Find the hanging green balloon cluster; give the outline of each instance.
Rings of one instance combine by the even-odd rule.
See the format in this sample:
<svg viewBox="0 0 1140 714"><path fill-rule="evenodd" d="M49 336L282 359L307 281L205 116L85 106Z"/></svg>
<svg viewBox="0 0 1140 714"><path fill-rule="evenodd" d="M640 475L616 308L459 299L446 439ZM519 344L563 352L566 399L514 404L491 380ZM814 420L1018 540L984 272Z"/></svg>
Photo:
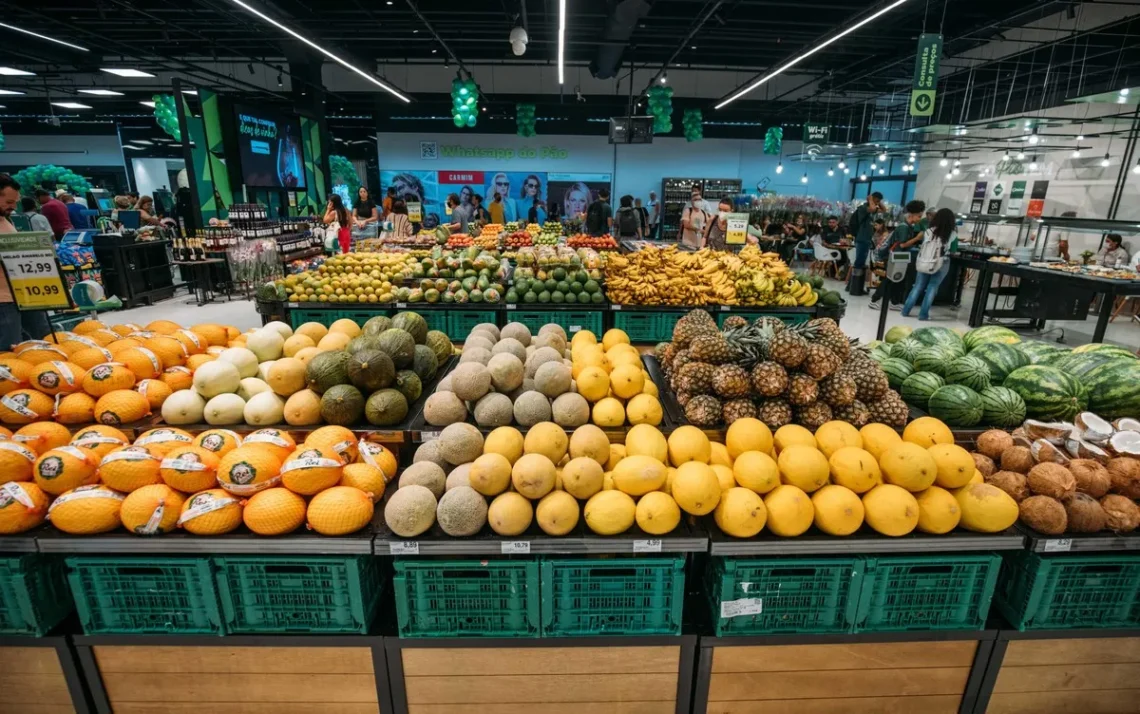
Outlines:
<svg viewBox="0 0 1140 714"><path fill-rule="evenodd" d="M764 154L769 155L778 155L782 154L782 149L783 131L781 127L772 127L767 130L764 142Z"/></svg>
<svg viewBox="0 0 1140 714"><path fill-rule="evenodd" d="M700 109L691 108L685 110L683 117L683 128L685 137L687 141L692 142L703 140L703 117Z"/></svg>
<svg viewBox="0 0 1140 714"><path fill-rule="evenodd" d="M34 165L21 170L12 177L21 187L22 191L27 195L34 195L35 188L42 187L52 190L61 185L68 189L71 193L83 195L92 188L86 179L69 169L53 165Z"/></svg>
<svg viewBox="0 0 1140 714"><path fill-rule="evenodd" d="M520 103L516 105L516 115L517 135L521 137L532 137L536 136L535 119L535 114L536 108L534 104L524 103Z"/></svg>
<svg viewBox="0 0 1140 714"><path fill-rule="evenodd" d="M181 134L177 114L177 108L174 97L170 95L156 95L151 96L155 105L154 115L160 128L176 141L181 141Z"/></svg>
<svg viewBox="0 0 1140 714"><path fill-rule="evenodd" d="M329 160L333 186L342 185L346 187L352 203L358 200L358 193L362 183L353 165L346 157L339 155L330 155Z"/></svg>
<svg viewBox="0 0 1140 714"><path fill-rule="evenodd" d="M451 94L453 102L452 116L455 126L460 128L465 127L474 128L477 123L479 87L472 78L464 80L458 77L453 80Z"/></svg>
<svg viewBox="0 0 1140 714"><path fill-rule="evenodd" d="M672 131L672 124L671 120L673 88L656 84L648 89L648 108L651 115L654 119L654 134L666 134Z"/></svg>

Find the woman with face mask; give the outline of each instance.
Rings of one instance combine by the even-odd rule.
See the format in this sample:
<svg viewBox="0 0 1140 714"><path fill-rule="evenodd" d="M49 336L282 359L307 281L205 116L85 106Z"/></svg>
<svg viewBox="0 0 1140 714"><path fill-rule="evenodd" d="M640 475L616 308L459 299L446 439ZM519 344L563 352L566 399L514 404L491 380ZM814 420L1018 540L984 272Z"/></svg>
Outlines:
<svg viewBox="0 0 1140 714"><path fill-rule="evenodd" d="M732 203L726 198L722 198L719 203L718 208L718 212L709 223L705 238L705 247L715 250L725 250L727 246L726 242L727 228L727 217L732 209Z"/></svg>
<svg viewBox="0 0 1140 714"><path fill-rule="evenodd" d="M690 205L683 210L681 220L681 246L693 250L698 250L702 247L703 239L710 217L703 207L704 203L699 192L693 191Z"/></svg>

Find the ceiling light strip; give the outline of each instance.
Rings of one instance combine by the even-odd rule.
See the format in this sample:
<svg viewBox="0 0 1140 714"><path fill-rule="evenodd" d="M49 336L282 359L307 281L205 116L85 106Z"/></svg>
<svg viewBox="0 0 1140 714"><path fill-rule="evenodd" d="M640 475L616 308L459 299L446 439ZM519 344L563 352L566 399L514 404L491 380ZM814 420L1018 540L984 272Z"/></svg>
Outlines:
<svg viewBox="0 0 1140 714"><path fill-rule="evenodd" d="M566 19L566 4L567 0L559 0L559 18L558 41L558 81L561 86L564 82L564 52Z"/></svg>
<svg viewBox="0 0 1140 714"><path fill-rule="evenodd" d="M18 32L54 43L81 51L88 52L87 48L54 38L21 28L5 23L0 23L0 28L5 28L13 31Z"/></svg>
<svg viewBox="0 0 1140 714"><path fill-rule="evenodd" d="M230 2L242 8L312 48L363 78L387 91L406 103L411 103L411 99L390 85L380 80L374 76L358 68L336 55L330 52L286 26L240 0L230 0Z"/></svg>
<svg viewBox="0 0 1140 714"><path fill-rule="evenodd" d="M759 80L739 91L714 107L720 109L739 98L751 92L773 78L849 34L855 31L904 3L908 0L897 0L892 3L801 55L795 58Z"/></svg>

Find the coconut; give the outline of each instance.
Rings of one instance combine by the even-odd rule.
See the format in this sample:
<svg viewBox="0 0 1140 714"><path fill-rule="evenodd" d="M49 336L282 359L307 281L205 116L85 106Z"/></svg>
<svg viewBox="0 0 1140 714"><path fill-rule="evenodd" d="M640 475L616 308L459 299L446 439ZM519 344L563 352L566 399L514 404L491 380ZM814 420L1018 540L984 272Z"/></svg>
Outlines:
<svg viewBox="0 0 1140 714"><path fill-rule="evenodd" d="M1016 472L1008 471L999 471L985 478L985 482L995 486L1004 491L1016 501L1020 502L1030 496L1030 491L1027 484L1027 479L1025 475Z"/></svg>
<svg viewBox="0 0 1140 714"><path fill-rule="evenodd" d="M1108 448L1113 454L1121 456L1140 456L1140 432L1132 431L1120 431L1111 436L1107 443Z"/></svg>
<svg viewBox="0 0 1140 714"><path fill-rule="evenodd" d="M1130 418L1122 418L1113 422L1113 426L1119 431L1127 431L1140 432L1140 419Z"/></svg>
<svg viewBox="0 0 1140 714"><path fill-rule="evenodd" d="M970 452L975 462L975 467L985 478L991 475L996 471L996 467L994 460L984 454L977 452Z"/></svg>
<svg viewBox="0 0 1140 714"><path fill-rule="evenodd" d="M1089 459L1076 459L1071 461L1068 467L1076 480L1078 492L1086 494L1096 499L1103 497L1111 487L1111 477L1107 469L1099 462Z"/></svg>
<svg viewBox="0 0 1140 714"><path fill-rule="evenodd" d="M1075 533L1094 533L1103 530L1107 523L1107 516L1104 510L1096 499L1084 493L1077 493L1065 503L1065 507L1068 521L1068 530Z"/></svg>
<svg viewBox="0 0 1140 714"><path fill-rule="evenodd" d="M1140 525L1140 507L1130 499L1120 495L1110 494L1101 499L1100 503L1106 514L1106 527L1118 533L1127 533L1136 530Z"/></svg>
<svg viewBox="0 0 1140 714"><path fill-rule="evenodd" d="M1026 420L1022 427L1027 438L1032 441L1041 438L1046 439L1058 445L1062 445L1069 436L1073 429L1073 425L1065 422L1043 422L1035 420Z"/></svg>
<svg viewBox="0 0 1140 714"><path fill-rule="evenodd" d="M1032 496L1022 501L1019 505L1019 517L1022 523L1041 533L1049 535L1060 535L1066 531L1068 523L1066 510L1060 502L1047 496Z"/></svg>
<svg viewBox="0 0 1140 714"><path fill-rule="evenodd" d="M1133 499L1140 499L1140 460L1129 457L1117 457L1109 461L1107 468L1112 480L1112 492Z"/></svg>
<svg viewBox="0 0 1140 714"><path fill-rule="evenodd" d="M1110 438L1115 430L1111 423L1091 412L1081 412L1074 418L1074 426L1081 439L1091 443L1102 444Z"/></svg>
<svg viewBox="0 0 1140 714"><path fill-rule="evenodd" d="M1029 471L1027 479L1029 488L1034 494L1047 496L1060 500L1064 500L1071 496L1076 491L1076 481L1072 473L1065 467L1052 463L1042 463L1035 466Z"/></svg>
<svg viewBox="0 0 1140 714"><path fill-rule="evenodd" d="M1023 446L1011 446L1003 451L1000 457L1001 470L1013 471L1024 474L1029 472L1034 466L1035 462L1031 450Z"/></svg>
<svg viewBox="0 0 1140 714"><path fill-rule="evenodd" d="M1003 453L1014 445L1011 435L1004 431L996 429L992 429L983 433L977 438L976 443L977 451L987 456L996 462L1001 459Z"/></svg>
<svg viewBox="0 0 1140 714"><path fill-rule="evenodd" d="M1039 463L1048 462L1066 465L1070 459L1067 454L1051 442L1045 439L1038 439L1030 445L1030 450L1035 460Z"/></svg>
<svg viewBox="0 0 1140 714"><path fill-rule="evenodd" d="M1081 459L1093 459L1105 464L1110 457L1106 451L1098 446L1082 439L1076 436L1077 432L1075 430L1070 438L1065 440L1065 448L1071 457Z"/></svg>

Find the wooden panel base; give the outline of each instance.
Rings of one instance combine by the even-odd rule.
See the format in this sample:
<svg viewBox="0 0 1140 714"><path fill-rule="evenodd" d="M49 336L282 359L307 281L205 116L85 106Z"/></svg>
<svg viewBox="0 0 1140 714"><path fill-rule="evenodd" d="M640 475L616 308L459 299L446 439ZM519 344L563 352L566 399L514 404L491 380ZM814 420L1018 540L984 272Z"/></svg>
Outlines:
<svg viewBox="0 0 1140 714"><path fill-rule="evenodd" d="M108 700L116 714L175 714L206 709L212 714L378 714L379 708L371 650L366 647L337 647L115 646L94 646L93 651Z"/></svg>
<svg viewBox="0 0 1140 714"><path fill-rule="evenodd" d="M74 714L75 710L59 658L57 650L52 647L1 647L0 652L0 699L0 714Z"/></svg>
<svg viewBox="0 0 1140 714"><path fill-rule="evenodd" d="M400 650L408 714L631 714L675 714L681 647L675 646L610 647L444 648L408 648Z"/></svg>
<svg viewBox="0 0 1140 714"><path fill-rule="evenodd" d="M957 714L979 643L973 641L800 645L726 646L713 649L706 711L711 714L888 714L918 712L925 714Z"/></svg>
<svg viewBox="0 0 1140 714"><path fill-rule="evenodd" d="M1012 640L1008 644L986 712L990 714L1042 714L1078 712L1082 714L1133 714L1140 709L1140 637L1115 637L1111 638Z"/></svg>

